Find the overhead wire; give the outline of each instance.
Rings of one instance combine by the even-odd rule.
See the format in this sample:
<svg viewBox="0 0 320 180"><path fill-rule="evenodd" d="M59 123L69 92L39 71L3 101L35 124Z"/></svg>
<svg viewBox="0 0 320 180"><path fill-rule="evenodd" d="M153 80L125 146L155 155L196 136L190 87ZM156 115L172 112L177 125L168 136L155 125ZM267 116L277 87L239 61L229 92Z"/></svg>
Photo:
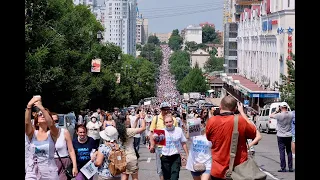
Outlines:
<svg viewBox="0 0 320 180"><path fill-rule="evenodd" d="M201 4L193 5L175 6L173 7L171 6L172 7L160 8L155 8L143 9L139 9L140 14L141 13L144 12L142 13L151 12L158 12L156 11L160 12L170 10L176 10L189 8L206 7L219 5L223 5L223 3L209 3L205 4Z"/></svg>
<svg viewBox="0 0 320 180"><path fill-rule="evenodd" d="M198 10L189 11L183 12L176 12L165 14L153 15L149 16L145 16L145 18L150 19L162 18L167 17L171 17L185 15L200 13L212 11L221 9L223 8L222 6L220 7L209 8Z"/></svg>

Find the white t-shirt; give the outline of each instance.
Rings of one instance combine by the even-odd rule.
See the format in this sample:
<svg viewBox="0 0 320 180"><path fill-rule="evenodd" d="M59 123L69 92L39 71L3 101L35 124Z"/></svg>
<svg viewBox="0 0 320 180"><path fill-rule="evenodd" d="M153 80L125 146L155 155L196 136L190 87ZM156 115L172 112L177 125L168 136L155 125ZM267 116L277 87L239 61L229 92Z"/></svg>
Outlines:
<svg viewBox="0 0 320 180"><path fill-rule="evenodd" d="M183 133L182 129L179 127L174 127L176 128L172 131L167 131L164 127L165 132L166 144L166 146L163 146L162 151L162 155L169 156L177 154L179 154L180 149L182 149L181 142L187 142L187 140Z"/></svg>
<svg viewBox="0 0 320 180"><path fill-rule="evenodd" d="M135 116L129 116L130 120L131 128L140 128L141 126L141 119L138 120L136 127L134 127L134 124L137 117ZM134 135L134 137L138 138L142 137L141 136L139 132L138 134Z"/></svg>
<svg viewBox="0 0 320 180"><path fill-rule="evenodd" d="M190 138L192 143L191 142L188 159L187 160L186 169L191 170L189 171L194 171L193 166L196 163L204 163L206 167L206 170L211 170L212 157L211 152L212 143L211 142L207 140L206 135L202 135L198 136L195 136Z"/></svg>
<svg viewBox="0 0 320 180"><path fill-rule="evenodd" d="M94 123L91 121L89 121L86 126L88 130L88 131L87 135L90 137L91 137L95 140L100 139L100 134L99 136L100 128L102 125L103 124L99 121L97 121Z"/></svg>

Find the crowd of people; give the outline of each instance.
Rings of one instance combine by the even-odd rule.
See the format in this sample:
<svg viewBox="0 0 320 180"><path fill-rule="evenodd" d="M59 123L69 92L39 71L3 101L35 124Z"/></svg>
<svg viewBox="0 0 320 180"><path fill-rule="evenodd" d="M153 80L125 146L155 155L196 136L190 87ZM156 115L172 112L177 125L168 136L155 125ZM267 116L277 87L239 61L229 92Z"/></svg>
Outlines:
<svg viewBox="0 0 320 180"><path fill-rule="evenodd" d="M142 105L124 112L115 107L112 113L99 109L95 111L81 111L75 122L75 134L71 133L68 129L59 127L58 114L43 107L41 96L34 96L27 105L25 112L25 151L26 155L25 162L25 180L68 180L72 178L79 180L92 180L96 178L100 180L128 180L130 175L133 180L139 180L139 150L140 142L148 147L150 152L155 154L156 172L161 180L178 180L182 164L186 161L186 169L189 170L194 180L217 180L224 179L229 167L231 138L234 116L238 115L238 122L239 136L237 153L235 157L234 166L238 165L246 161L249 155L253 155L249 150L261 140L261 135L244 111L243 105L231 96L226 96L222 99L218 112L213 108L208 109L203 107L200 113L192 109L185 109L180 102L179 93L176 89L175 82L169 72L169 66L170 48L166 45L161 45L163 57L157 89L157 103L150 105ZM188 119L196 119L200 121L200 135L191 137L188 131ZM97 169L96 175L88 177L80 170L91 161ZM124 163L126 168L120 168L114 171L114 167L118 167L122 165L113 163ZM160 129L165 132L162 138L155 131ZM115 151L120 154L114 162L112 156ZM165 137L166 145L160 145L159 141ZM182 152L187 155L182 156Z"/></svg>

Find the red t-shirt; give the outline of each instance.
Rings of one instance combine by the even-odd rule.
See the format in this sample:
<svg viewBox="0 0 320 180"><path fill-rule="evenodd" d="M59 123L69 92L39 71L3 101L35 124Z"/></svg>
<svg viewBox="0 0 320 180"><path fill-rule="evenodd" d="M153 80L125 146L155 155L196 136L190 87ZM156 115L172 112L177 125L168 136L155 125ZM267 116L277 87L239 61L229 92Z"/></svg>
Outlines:
<svg viewBox="0 0 320 180"><path fill-rule="evenodd" d="M206 127L206 135L208 140L212 142L212 149L211 147L212 158L211 175L215 177L224 179L226 172L229 168L230 154L230 150L232 134L234 123L234 116L232 115L222 116L218 115L216 116L212 116L208 121ZM238 123L238 128L239 136L236 156L234 162L234 166L238 165L246 161L248 156L247 151L246 139L254 139L256 135L256 129L254 125L248 122L239 114Z"/></svg>

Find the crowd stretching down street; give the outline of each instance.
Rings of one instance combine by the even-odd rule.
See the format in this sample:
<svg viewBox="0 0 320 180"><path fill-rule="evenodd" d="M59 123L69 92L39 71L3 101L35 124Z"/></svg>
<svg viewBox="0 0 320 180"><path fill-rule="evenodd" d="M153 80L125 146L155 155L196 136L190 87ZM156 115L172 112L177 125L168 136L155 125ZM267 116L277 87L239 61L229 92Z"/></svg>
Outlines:
<svg viewBox="0 0 320 180"><path fill-rule="evenodd" d="M224 96L217 108L200 106L200 112L195 108L187 108L182 102L181 96L176 87L176 82L169 70L169 61L171 50L168 45L161 45L163 57L156 89L157 95L156 100L147 105L142 103L136 107L114 108L112 113L99 108L95 110L84 110L77 113L61 114L57 112L53 112L46 108L46 104L42 104L42 98L39 94L31 98L25 109L25 180L68 180L72 179L81 180L95 179L104 180L126 180L130 178L134 180L143 179L141 173L140 160L142 145L148 149L147 154L154 158L155 170L154 176L162 180L178 180L182 173L186 172L195 180L218 180L230 178L229 174L235 180L241 180L234 175L241 174L248 179L256 178L267 179L267 174L254 165L238 171L229 168L230 159L233 160L231 167L239 167L247 162L255 159L255 147L263 141L263 137L257 129L255 124L243 104L231 96ZM278 173L289 172L294 172L291 144L295 144L294 132L295 120L294 111L288 111L287 103L283 103L269 116L277 120L277 138L280 155L280 165ZM230 156L230 147L232 147L233 130L238 131L237 145L234 146L232 156ZM285 151L288 157L288 164L286 164ZM254 176L250 173L255 170Z"/></svg>

